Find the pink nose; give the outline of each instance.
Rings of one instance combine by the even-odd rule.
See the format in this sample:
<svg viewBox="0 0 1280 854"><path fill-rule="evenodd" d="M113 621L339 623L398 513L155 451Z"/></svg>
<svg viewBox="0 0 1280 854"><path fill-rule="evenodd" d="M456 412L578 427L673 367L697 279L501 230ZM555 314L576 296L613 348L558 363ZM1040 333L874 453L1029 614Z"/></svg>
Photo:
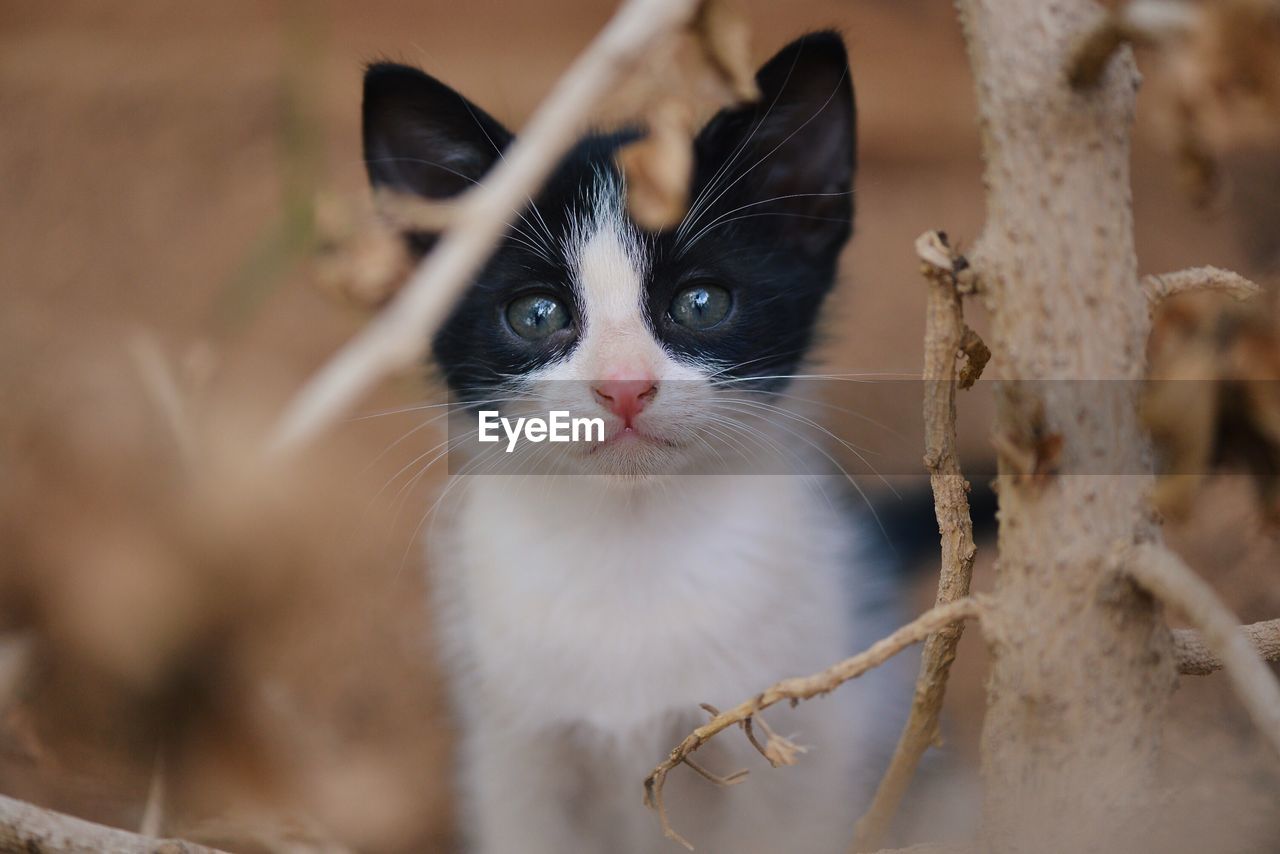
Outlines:
<svg viewBox="0 0 1280 854"><path fill-rule="evenodd" d="M608 380L596 382L593 387L596 398L606 409L622 418L628 423L646 407L656 396L658 389L656 381L649 379L631 380Z"/></svg>

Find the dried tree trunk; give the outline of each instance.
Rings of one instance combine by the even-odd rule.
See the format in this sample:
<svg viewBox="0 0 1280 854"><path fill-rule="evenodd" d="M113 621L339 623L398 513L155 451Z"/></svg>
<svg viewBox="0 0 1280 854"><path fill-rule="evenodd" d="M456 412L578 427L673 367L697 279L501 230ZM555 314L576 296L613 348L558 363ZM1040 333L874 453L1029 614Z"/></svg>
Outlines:
<svg viewBox="0 0 1280 854"><path fill-rule="evenodd" d="M994 851L1106 850L1141 808L1141 795L1151 788L1163 721L1176 678L1169 634L1157 605L1114 572L1117 545L1156 541L1160 535L1146 510L1151 468L1135 405L1149 329L1148 302L1137 277L1128 160L1137 73L1128 50L1120 51L1095 89L1079 94L1068 86L1066 71L1072 49L1102 13L1092 0L958 0L976 80L986 167L987 221L972 258L992 320L990 342L1001 376L997 422L1001 519L995 595L983 624L993 657L983 738L986 847Z"/></svg>

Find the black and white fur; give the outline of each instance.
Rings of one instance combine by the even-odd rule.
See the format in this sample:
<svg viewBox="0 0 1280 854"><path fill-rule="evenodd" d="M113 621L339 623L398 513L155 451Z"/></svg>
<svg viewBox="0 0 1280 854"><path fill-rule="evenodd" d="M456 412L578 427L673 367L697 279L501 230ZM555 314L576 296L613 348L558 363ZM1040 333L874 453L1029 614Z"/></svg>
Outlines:
<svg viewBox="0 0 1280 854"><path fill-rule="evenodd" d="M814 672L850 654L897 621L874 566L861 557L857 526L815 477L752 475L749 468L717 469L717 445L796 447L784 417L762 418L753 401L790 412L784 390L806 356L853 219L855 101L841 37L824 31L792 42L759 70L760 102L720 112L697 135L692 209L678 229L648 233L629 219L616 153L637 131L587 136L573 149L516 223L432 343L434 360L455 396L495 408L563 409L607 418L608 442L558 451L549 475L476 475L454 484L429 537L442 637L462 728L461 769L466 835L481 854L641 853L677 850L641 803L643 778L683 734L706 718L700 703L729 707L783 677ZM698 761L720 774L751 767L747 781L722 790L682 769L673 774L665 794L672 823L701 850L721 854L843 851L899 722L902 676L886 670L832 696L765 715L772 728L811 748L797 766L771 770L739 734L727 733L698 753ZM452 197L484 177L513 139L505 127L450 88L416 69L378 63L365 79L364 143L372 183L433 198ZM697 332L674 321L671 300L691 283L711 281L732 295L727 317ZM566 308L571 322L545 339L530 341L513 332L505 312L514 299L544 293ZM629 432L592 391L601 376L652 377L654 393ZM426 252L434 237L415 233L409 240Z"/></svg>

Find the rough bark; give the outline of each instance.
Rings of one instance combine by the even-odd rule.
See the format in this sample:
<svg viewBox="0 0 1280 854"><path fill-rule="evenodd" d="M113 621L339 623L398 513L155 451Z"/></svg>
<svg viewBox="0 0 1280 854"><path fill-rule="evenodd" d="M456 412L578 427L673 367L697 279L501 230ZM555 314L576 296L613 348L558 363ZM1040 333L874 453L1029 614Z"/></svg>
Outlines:
<svg viewBox="0 0 1280 854"><path fill-rule="evenodd" d="M993 657L982 743L985 848L992 851L1107 850L1152 784L1162 725L1177 673L1169 632L1153 600L1107 570L1116 545L1154 542L1160 536L1145 506L1152 468L1134 404L1149 327L1149 307L1136 272L1128 159L1137 74L1129 50L1120 50L1093 90L1079 94L1069 87L1066 72L1074 45L1100 20L1101 8L1089 0L958 0L977 87L986 171L987 221L973 260L992 319L989 341L999 360L998 432L1001 516L993 612L984 626ZM1036 460L1033 473L1017 464L1018 458Z"/></svg>

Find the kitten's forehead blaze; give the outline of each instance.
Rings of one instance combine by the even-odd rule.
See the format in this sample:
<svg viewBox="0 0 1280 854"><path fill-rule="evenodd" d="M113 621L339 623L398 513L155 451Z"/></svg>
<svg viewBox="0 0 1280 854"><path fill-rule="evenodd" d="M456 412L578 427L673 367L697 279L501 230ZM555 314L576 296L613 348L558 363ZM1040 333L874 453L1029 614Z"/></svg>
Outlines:
<svg viewBox="0 0 1280 854"><path fill-rule="evenodd" d="M625 192L619 180L600 173L590 196L591 208L571 221L566 249L570 279L579 299L584 327L580 344L570 356L566 366L577 379L661 379L670 372L670 360L646 323L644 309L646 284L653 263L649 248L625 213Z"/></svg>

